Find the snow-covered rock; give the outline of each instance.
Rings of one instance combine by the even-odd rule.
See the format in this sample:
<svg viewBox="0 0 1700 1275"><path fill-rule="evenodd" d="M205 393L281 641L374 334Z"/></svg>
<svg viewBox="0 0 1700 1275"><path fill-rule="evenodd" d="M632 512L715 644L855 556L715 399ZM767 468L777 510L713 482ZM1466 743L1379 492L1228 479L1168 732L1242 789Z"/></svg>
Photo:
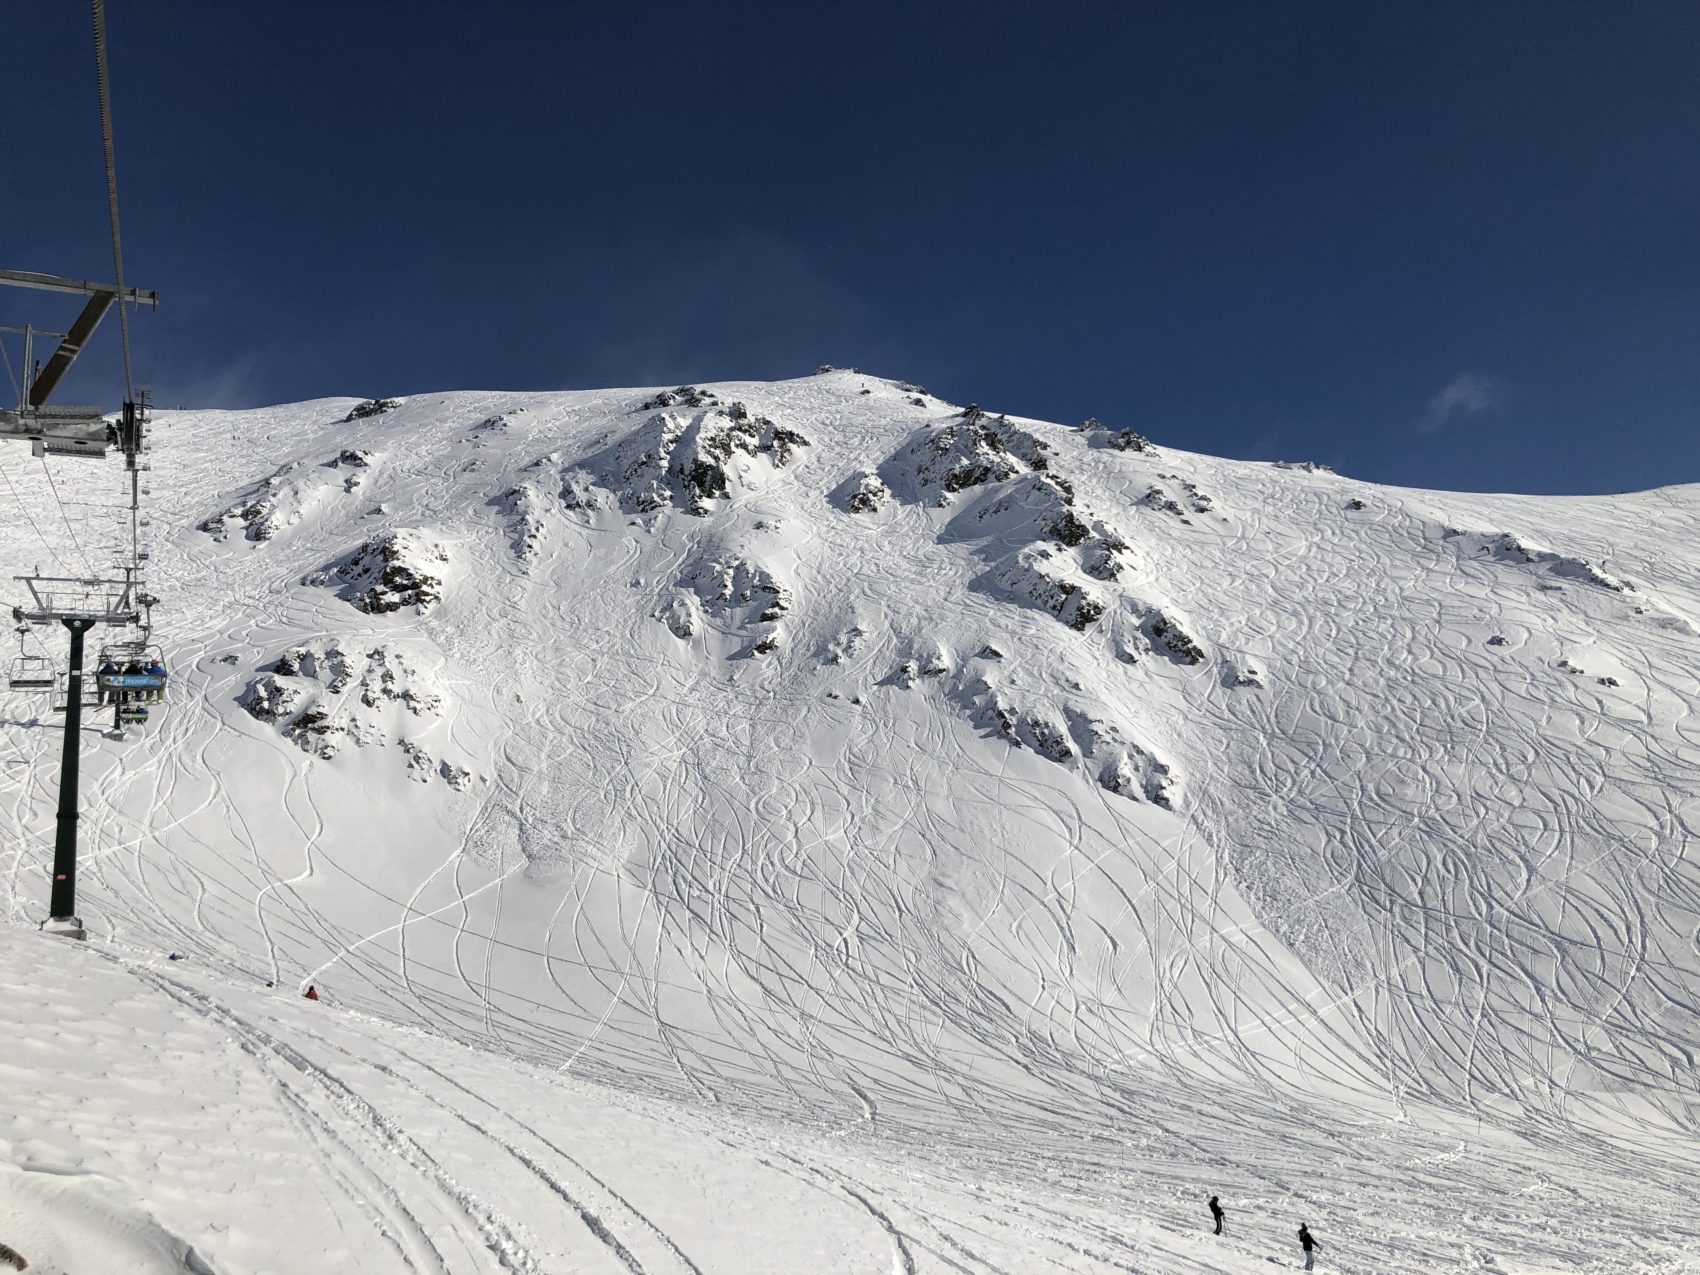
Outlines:
<svg viewBox="0 0 1700 1275"><path fill-rule="evenodd" d="M409 608L422 615L442 598L443 573L451 558L446 548L426 532L415 529L403 529L377 534L334 562L302 578L305 585L336 586L340 595L357 610L376 616Z"/></svg>

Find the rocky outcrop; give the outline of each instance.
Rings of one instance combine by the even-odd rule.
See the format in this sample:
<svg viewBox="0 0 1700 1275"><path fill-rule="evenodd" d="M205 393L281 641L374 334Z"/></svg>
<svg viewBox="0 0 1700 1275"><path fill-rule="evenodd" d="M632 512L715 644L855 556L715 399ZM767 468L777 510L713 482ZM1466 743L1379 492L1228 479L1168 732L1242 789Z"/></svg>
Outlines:
<svg viewBox="0 0 1700 1275"><path fill-rule="evenodd" d="M1048 469L1050 448L1030 433L1011 424L1006 417L990 418L976 406L969 406L957 419L926 431L898 455L901 465L912 472L920 491L933 494L934 503L947 504L957 492Z"/></svg>
<svg viewBox="0 0 1700 1275"><path fill-rule="evenodd" d="M530 562L538 556L544 539L545 531L544 510L546 506L544 497L535 484L524 482L509 489L489 502L504 515L513 551L522 562Z"/></svg>
<svg viewBox="0 0 1700 1275"><path fill-rule="evenodd" d="M839 495L842 506L847 512L854 514L867 514L877 512L891 500L890 490L877 474L864 471L848 480L840 490Z"/></svg>
<svg viewBox="0 0 1700 1275"><path fill-rule="evenodd" d="M283 530L301 520L313 485L304 481L305 466L298 461L282 467L249 489L223 510L204 518L196 527L220 541L225 540L234 528L247 540L258 543L269 541Z"/></svg>
<svg viewBox="0 0 1700 1275"><path fill-rule="evenodd" d="M1064 560L1057 550L1044 546L1029 546L1019 551L1013 559L991 573L990 581L998 591L1016 601L1047 611L1072 628L1083 632L1106 613L1106 603L1098 593L1068 578L1063 567Z"/></svg>
<svg viewBox="0 0 1700 1275"><path fill-rule="evenodd" d="M259 721L273 723L293 717L303 700L303 690L270 673L262 675L250 684L239 698L241 706Z"/></svg>
<svg viewBox="0 0 1700 1275"><path fill-rule="evenodd" d="M1155 457L1159 454L1157 448L1144 436L1130 429L1123 428L1115 429L1107 426L1096 418L1089 418L1080 425L1091 446L1112 449Z"/></svg>
<svg viewBox="0 0 1700 1275"><path fill-rule="evenodd" d="M999 670L981 665L952 677L944 690L947 697L967 712L974 724L1007 741L1013 747L1027 749L1046 760L1081 771L1107 790L1134 801L1145 801L1172 809L1179 792L1174 768L1151 747L1135 739L1129 731L1077 701L1056 702L1015 689ZM915 675L904 680L900 675L891 682L908 690L925 684ZM918 672L913 660L905 668Z"/></svg>
<svg viewBox="0 0 1700 1275"><path fill-rule="evenodd" d="M405 400L397 398L377 398L364 401L353 407L344 418L345 423L351 422L372 417L392 411L400 407Z"/></svg>
<svg viewBox="0 0 1700 1275"><path fill-rule="evenodd" d="M1203 649L1172 615L1157 607L1134 604L1133 609L1140 618L1140 628L1151 650L1177 663L1192 665L1200 664L1205 658Z"/></svg>
<svg viewBox="0 0 1700 1275"><path fill-rule="evenodd" d="M423 532L410 529L386 532L366 541L348 555L303 578L303 584L318 586L336 585L339 596L366 614L386 614L410 608L417 614L425 613L442 597L442 572L451 559L445 548Z"/></svg>
<svg viewBox="0 0 1700 1275"><path fill-rule="evenodd" d="M763 566L740 556L726 555L700 561L691 569L683 583L700 599L704 609L722 618L733 618L756 623L776 622L789 610L792 600L790 591Z"/></svg>
<svg viewBox="0 0 1700 1275"><path fill-rule="evenodd" d="M694 386L686 385L673 390L663 390L639 404L637 411L652 411L674 407L699 408L717 406L720 401L712 391Z"/></svg>
<svg viewBox="0 0 1700 1275"><path fill-rule="evenodd" d="M1444 538L1454 541L1465 556L1533 568L1545 586L1553 587L1555 577L1579 582L1617 593L1635 592L1634 585L1609 574L1585 558L1558 553L1538 547L1511 533L1497 532L1470 532L1448 529Z"/></svg>
<svg viewBox="0 0 1700 1275"><path fill-rule="evenodd" d="M801 432L750 411L737 402L689 416L662 411L604 450L563 473L562 500L567 508L591 510L615 506L627 513L646 513L675 506L697 516L706 516L724 499L762 486L775 472L789 466L810 442Z"/></svg>
<svg viewBox="0 0 1700 1275"><path fill-rule="evenodd" d="M413 732L430 729L442 715L443 695L397 647L386 643L355 655L335 641L320 641L287 649L252 681L238 700L254 719L276 726L284 737L307 752L326 760L336 757L346 743L361 748L381 748L393 739L408 760L411 777L424 781L436 776L464 787L472 778L464 767L432 761Z"/></svg>
<svg viewBox="0 0 1700 1275"><path fill-rule="evenodd" d="M344 492L351 493L359 489L364 483L366 470L370 468L375 454L367 450L349 449L342 449L338 455L326 463L327 468L348 470L342 484Z"/></svg>

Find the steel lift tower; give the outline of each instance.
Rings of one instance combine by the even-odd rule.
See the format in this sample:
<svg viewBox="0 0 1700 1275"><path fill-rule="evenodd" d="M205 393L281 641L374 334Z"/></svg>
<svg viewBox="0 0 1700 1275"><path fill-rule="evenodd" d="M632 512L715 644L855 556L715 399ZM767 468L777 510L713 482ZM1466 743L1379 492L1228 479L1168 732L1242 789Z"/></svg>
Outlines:
<svg viewBox="0 0 1700 1275"><path fill-rule="evenodd" d="M98 626L140 627L143 640L118 644L137 653L146 649L149 610L155 599L142 588L139 501L146 399L135 391L129 334L129 307L140 304L157 307L157 293L126 287L120 223L106 24L105 0L91 0L100 121L115 283L109 284L15 270L0 270L0 284L87 298L82 310L39 370L32 355L36 330L25 327L25 367L17 410L0 412L0 440L28 440L52 483L47 457L104 457L114 448L124 456L128 482L129 545L110 579L99 576L85 557L89 577L20 576L16 578L29 592L29 603L14 607L13 618L20 626L20 647L30 625L58 623L69 632L69 660L65 678L65 718L50 907L43 929L79 938L86 937L76 909L78 779L86 633ZM97 407L53 407L48 401L114 304L119 310L125 393L122 415L110 424ZM102 697L111 692L121 717L137 696L156 702L167 680L162 665L157 675L130 670L100 678ZM39 685L39 663L22 656L12 678L13 687ZM132 710L138 719L147 715L137 704Z"/></svg>
<svg viewBox="0 0 1700 1275"><path fill-rule="evenodd" d="M26 351L21 399L15 412L0 410L0 440L29 441L34 455L102 458L115 449L123 455L128 473L132 538L128 563L119 563L119 577L56 577L37 574L15 577L29 593L29 602L14 609L13 619L23 625L60 623L69 633L69 660L65 676L64 729L49 916L42 929L77 938L86 936L76 908L79 801L78 794L86 634L99 626L142 626L151 599L140 580L138 475L146 415L145 403L129 398L117 423L109 423L97 406L51 406L48 400L114 302L157 306L157 293L27 272L0 269L0 284L88 296L82 311L38 373L30 346L35 336L47 334L24 328ZM162 689L164 679L127 678L137 690Z"/></svg>

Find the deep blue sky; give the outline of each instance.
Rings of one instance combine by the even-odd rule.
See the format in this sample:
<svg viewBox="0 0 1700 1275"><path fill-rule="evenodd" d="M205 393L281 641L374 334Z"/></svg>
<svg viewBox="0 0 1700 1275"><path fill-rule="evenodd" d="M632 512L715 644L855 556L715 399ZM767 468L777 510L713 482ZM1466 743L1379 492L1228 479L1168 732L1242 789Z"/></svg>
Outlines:
<svg viewBox="0 0 1700 1275"><path fill-rule="evenodd" d="M1175 445L1234 457L1320 459L1358 477L1422 486L1590 493L1700 479L1700 10L1695 0L1281 3L669 3L109 3L127 270L165 304L136 318L138 373L162 405L247 405L335 394L403 394L441 388L567 388L800 375L824 361L915 380L953 400L1070 422L1091 414ZM44 3L6 6L0 265L110 277L87 6ZM112 398L113 320L93 365L61 399ZM68 320L63 302L0 291L0 322Z"/></svg>

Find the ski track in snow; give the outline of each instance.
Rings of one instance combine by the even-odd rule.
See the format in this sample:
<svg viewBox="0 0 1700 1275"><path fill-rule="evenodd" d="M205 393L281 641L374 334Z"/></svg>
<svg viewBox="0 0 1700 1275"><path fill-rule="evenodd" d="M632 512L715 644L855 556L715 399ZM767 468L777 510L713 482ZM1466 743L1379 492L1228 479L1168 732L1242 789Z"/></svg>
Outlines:
<svg viewBox="0 0 1700 1275"><path fill-rule="evenodd" d="M1308 1218L1333 1271L1700 1269L1700 1234L1686 1220L1696 1146L1700 871L1689 852L1700 804L1694 489L1568 500L1398 491L1298 469L1102 447L1081 431L1023 420L1080 511L1127 541L1120 579L1073 577L1111 604L1082 631L988 581L1011 554L1050 544L1047 570L1072 571L1043 510L977 519L1021 478L966 484L949 505L906 464L916 437L965 418L869 376L838 374L713 391L807 437L788 465L735 453L708 511L621 509L617 473L599 510L564 506L561 479L643 426L650 392L425 395L358 422L344 399L239 413L160 413L154 481L159 632L176 675L167 708L123 742L85 737L82 908L93 938L157 997L239 1051L331 1184L369 1219L371 1235L343 1234L370 1270L849 1271L1253 1271L1292 1258L1291 1230ZM362 677L399 655L437 708L334 700L321 758L239 707L238 696L285 650L329 640ZM7 917L36 920L52 850L57 724L38 701L11 694L0 808L13 837L0 869ZM306 576L397 526L445 544L441 600L425 613L366 614ZM585 1159L551 1107L598 1095L698 1148L659 1173L698 1205L660 1208L646 1143ZM298 516L262 543L195 529L255 481L297 460ZM1172 811L1099 785L1098 728L1156 750L1180 780ZM1062 723L1074 754L1062 763L1010 743L967 708L981 685ZM707 563L759 566L789 592L776 622L691 592ZM712 1226L719 1170L767 1196L741 1249ZM1195 665L1140 646L1154 604L1203 648ZM889 477L886 507L852 515L830 496L864 470ZM523 481L540 491L525 556L501 498ZM57 516L16 453L0 455L35 519ZM1201 1236L1201 1200L1219 1191L1237 1224L1227 1242ZM312 981L338 1029L273 1007ZM1149 488L1209 493L1208 508L1166 512L1145 498ZM345 447L372 453L355 489L325 464ZM34 561L27 521L0 534L12 563ZM682 637L657 616L688 594L697 623ZM67 463L62 494L111 478Z"/></svg>

